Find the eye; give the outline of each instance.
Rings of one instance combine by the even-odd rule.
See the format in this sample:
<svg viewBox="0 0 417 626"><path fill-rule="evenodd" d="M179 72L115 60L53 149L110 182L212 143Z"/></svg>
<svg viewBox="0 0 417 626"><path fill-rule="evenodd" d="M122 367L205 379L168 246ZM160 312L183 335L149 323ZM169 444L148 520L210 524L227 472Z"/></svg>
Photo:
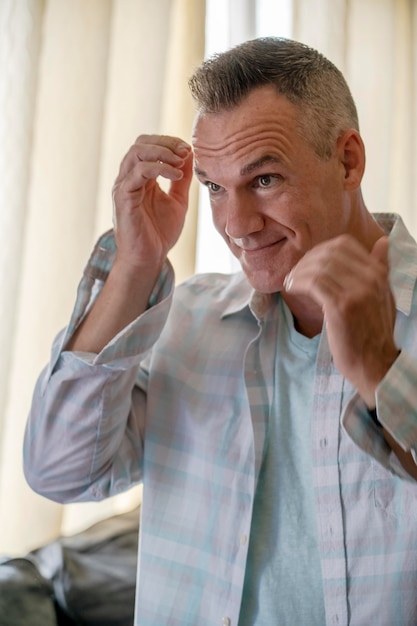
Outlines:
<svg viewBox="0 0 417 626"><path fill-rule="evenodd" d="M208 180L205 184L208 189L209 189L210 193L214 193L213 194L217 193L222 189L221 186L213 182L209 181Z"/></svg>
<svg viewBox="0 0 417 626"><path fill-rule="evenodd" d="M260 187L268 187L272 184L273 180L273 178L277 178L270 175L262 175L257 178L257 181Z"/></svg>

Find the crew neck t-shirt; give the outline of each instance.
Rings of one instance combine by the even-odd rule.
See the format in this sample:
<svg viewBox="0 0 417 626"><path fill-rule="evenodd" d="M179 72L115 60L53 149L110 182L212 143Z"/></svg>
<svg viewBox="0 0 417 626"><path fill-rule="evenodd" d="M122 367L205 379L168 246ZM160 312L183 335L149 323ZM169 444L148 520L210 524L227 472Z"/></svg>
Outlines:
<svg viewBox="0 0 417 626"><path fill-rule="evenodd" d="M279 308L274 397L262 464L257 484L239 626L288 626L321 625L325 623L325 613L313 494L311 446L311 416L314 374L319 337L308 338L295 330L292 314L279 296Z"/></svg>

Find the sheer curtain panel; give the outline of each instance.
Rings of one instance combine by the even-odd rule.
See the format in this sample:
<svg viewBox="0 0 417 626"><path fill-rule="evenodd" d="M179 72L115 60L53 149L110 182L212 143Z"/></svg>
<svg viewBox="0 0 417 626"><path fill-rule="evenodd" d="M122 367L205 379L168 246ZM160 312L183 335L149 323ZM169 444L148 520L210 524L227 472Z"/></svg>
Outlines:
<svg viewBox="0 0 417 626"><path fill-rule="evenodd" d="M204 0L45 0L2 0L0 7L0 153L1 175L0 189L2 310L2 352L0 386L1 413L0 500L0 553L21 553L65 532L72 532L99 518L135 506L141 494L137 489L99 504L60 506L34 494L26 485L22 471L22 436L34 384L41 367L47 362L52 337L68 321L81 273L97 235L111 225L111 189L121 158L140 133L191 131L193 115L186 82L183 78L204 55ZM194 249L195 236L192 226L178 245L188 256L178 272L181 277L193 272L194 260L188 251ZM167 122L166 110L172 106L176 116ZM178 264L183 262L178 251Z"/></svg>
<svg viewBox="0 0 417 626"><path fill-rule="evenodd" d="M417 131L416 87L417 83L417 3L413 0L293 0L293 37L319 49L340 67L348 81L357 104L362 133L367 150L367 166L363 183L365 201L371 211L396 212L401 214L414 236L417 237L417 192L414 182L417 177L417 161L416 157Z"/></svg>
<svg viewBox="0 0 417 626"><path fill-rule="evenodd" d="M417 10L415 0L206 0L196 0L0 0L0 250L1 324L0 397L0 553L21 553L64 532L72 532L101 517L135 506L141 494L138 489L100 504L72 505L61 507L30 492L22 475L22 435L36 377L48 358L52 337L68 320L82 270L96 237L111 225L111 188L124 152L140 133L164 132L190 139L194 111L187 87L187 78L203 56L255 35L280 35L292 37L318 48L340 67L349 82L358 107L368 162L363 187L369 210L399 212L417 237L416 126ZM197 271L232 271L236 268L224 244L211 226L210 207L202 203L197 234L197 186L193 186L185 231L171 255L179 281L194 272L197 246Z"/></svg>

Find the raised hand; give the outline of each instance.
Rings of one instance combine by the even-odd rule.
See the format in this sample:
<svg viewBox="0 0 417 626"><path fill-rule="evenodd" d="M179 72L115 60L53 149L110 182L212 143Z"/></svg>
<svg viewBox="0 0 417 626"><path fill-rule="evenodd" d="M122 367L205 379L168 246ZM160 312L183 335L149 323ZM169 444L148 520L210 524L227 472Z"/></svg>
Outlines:
<svg viewBox="0 0 417 626"><path fill-rule="evenodd" d="M188 204L188 193L192 175L192 149L177 137L142 135L136 141L123 160L113 190L113 217L115 238L117 249L116 258L105 283L96 301L67 345L67 349L99 353L111 339L137 317L146 310L151 292L169 251L177 240L183 227ZM169 191L163 191L156 179L161 176L171 181Z"/></svg>
<svg viewBox="0 0 417 626"><path fill-rule="evenodd" d="M146 269L152 267L161 267L169 251L176 242L182 230L188 204L188 193L192 175L192 154L190 146L176 137L149 135L141 135L132 146L121 163L120 170L113 189L114 214L113 219L117 250L117 263L121 262L127 267ZM164 191L157 182L159 176L171 181L169 191Z"/></svg>
<svg viewBox="0 0 417 626"><path fill-rule="evenodd" d="M324 317L330 348L336 367L353 384L369 407L375 407L375 389L400 353L394 341L395 305L388 279L389 270L388 259L388 240L385 236L377 240L371 252L367 251L357 240L348 235L343 235L320 244L305 254L288 275L285 282L285 293L290 297L304 296L313 301Z"/></svg>

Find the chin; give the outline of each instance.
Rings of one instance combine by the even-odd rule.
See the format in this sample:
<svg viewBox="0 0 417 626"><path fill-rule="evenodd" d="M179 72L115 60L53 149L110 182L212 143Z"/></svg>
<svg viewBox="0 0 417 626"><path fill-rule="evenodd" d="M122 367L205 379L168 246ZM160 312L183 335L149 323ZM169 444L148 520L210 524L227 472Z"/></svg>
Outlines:
<svg viewBox="0 0 417 626"><path fill-rule="evenodd" d="M272 273L267 271L263 272L253 272L247 271L243 268L245 274L250 285L257 291L264 294L269 294L278 292L283 289L283 283L285 276L282 272L276 273Z"/></svg>

